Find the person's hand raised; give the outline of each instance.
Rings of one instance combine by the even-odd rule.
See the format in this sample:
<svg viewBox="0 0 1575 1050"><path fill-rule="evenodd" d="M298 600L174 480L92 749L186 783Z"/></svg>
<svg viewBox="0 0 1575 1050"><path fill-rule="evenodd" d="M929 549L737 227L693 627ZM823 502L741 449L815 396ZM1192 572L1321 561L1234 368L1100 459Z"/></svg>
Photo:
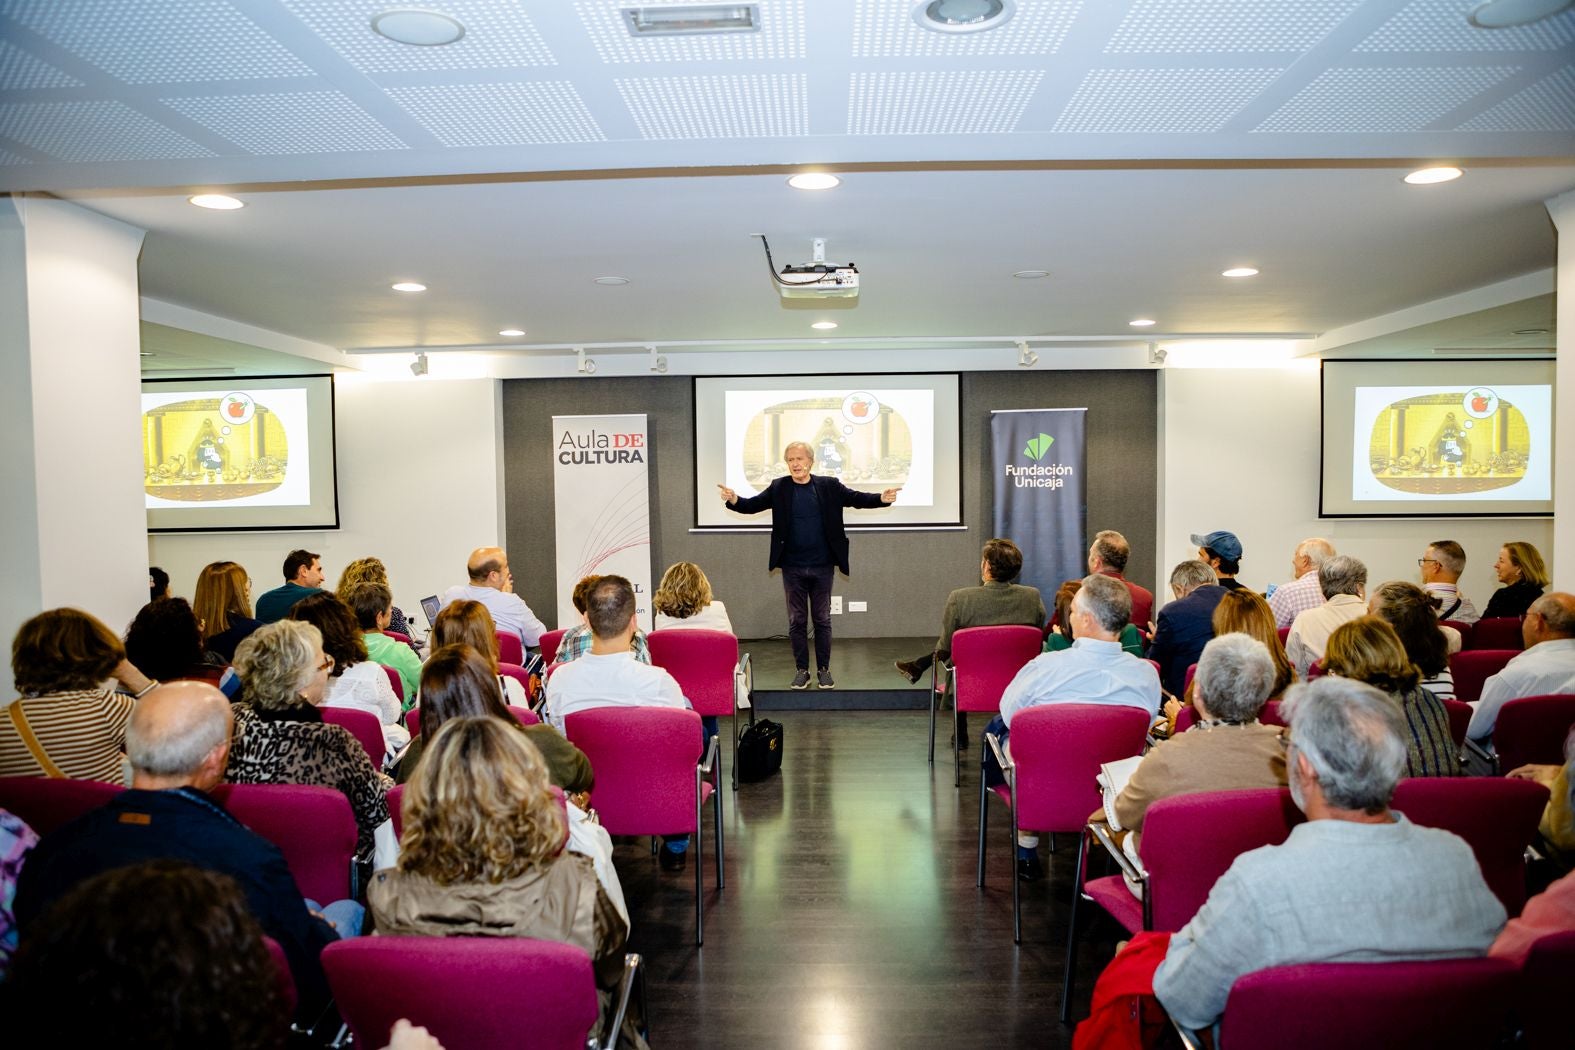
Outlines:
<svg viewBox="0 0 1575 1050"><path fill-rule="evenodd" d="M893 504L897 498L897 494L901 491L901 487L897 487L884 490L881 495L881 501L885 504Z"/></svg>
<svg viewBox="0 0 1575 1050"><path fill-rule="evenodd" d="M736 491L718 482L717 487L724 502L729 505L733 504L737 499L737 495Z"/></svg>

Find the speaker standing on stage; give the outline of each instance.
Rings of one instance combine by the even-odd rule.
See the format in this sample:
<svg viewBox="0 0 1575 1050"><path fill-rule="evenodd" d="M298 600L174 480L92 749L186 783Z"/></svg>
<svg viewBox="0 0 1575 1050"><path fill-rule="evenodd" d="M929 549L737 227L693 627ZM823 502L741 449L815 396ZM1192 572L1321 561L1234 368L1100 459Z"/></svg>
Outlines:
<svg viewBox="0 0 1575 1050"><path fill-rule="evenodd" d="M835 686L829 669L831 650L830 602L835 568L849 574L849 544L843 521L843 507L874 508L894 503L900 488L892 488L878 494L849 489L836 478L811 475L814 453L805 442L791 442L783 452L790 474L776 479L759 495L741 499L733 489L718 484L724 502L735 512L751 514L770 509L773 517L768 571L781 567L788 612L789 632L797 671L791 687L804 690L810 683L806 621L814 618L817 682L821 689Z"/></svg>

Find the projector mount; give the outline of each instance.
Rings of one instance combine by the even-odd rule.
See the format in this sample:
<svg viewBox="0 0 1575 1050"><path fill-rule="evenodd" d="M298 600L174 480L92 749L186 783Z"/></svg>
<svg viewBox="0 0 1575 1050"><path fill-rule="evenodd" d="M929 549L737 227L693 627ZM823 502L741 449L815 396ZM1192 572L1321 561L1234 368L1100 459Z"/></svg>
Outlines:
<svg viewBox="0 0 1575 1050"><path fill-rule="evenodd" d="M815 238L812 242L813 262L798 266L787 265L777 272L767 238L764 234L755 234L762 242L772 280L782 298L856 298L859 293L859 271L854 263L830 264L825 262L825 238Z"/></svg>

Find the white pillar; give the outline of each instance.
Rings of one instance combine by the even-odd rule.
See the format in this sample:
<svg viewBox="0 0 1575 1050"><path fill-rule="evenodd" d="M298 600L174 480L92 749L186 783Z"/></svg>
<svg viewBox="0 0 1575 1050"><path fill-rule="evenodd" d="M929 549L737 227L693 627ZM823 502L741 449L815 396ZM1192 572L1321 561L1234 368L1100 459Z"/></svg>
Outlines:
<svg viewBox="0 0 1575 1050"><path fill-rule="evenodd" d="M1559 235L1556 276L1556 339L1554 505L1552 570L1554 587L1565 592L1575 592L1575 189L1545 202Z"/></svg>
<svg viewBox="0 0 1575 1050"><path fill-rule="evenodd" d="M67 605L87 609L120 634L146 599L147 533L142 481L138 257L144 231L55 199L16 196L0 205L0 450L0 595L0 702L13 697L8 646L21 622L40 610Z"/></svg>

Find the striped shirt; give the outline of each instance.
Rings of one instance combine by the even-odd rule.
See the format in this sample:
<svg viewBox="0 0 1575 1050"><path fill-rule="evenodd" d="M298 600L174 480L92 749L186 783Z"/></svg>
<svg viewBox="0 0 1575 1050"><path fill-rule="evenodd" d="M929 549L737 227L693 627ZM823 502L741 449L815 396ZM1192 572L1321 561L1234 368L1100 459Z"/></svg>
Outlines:
<svg viewBox="0 0 1575 1050"><path fill-rule="evenodd" d="M1290 627L1299 613L1319 607L1326 601L1314 569L1294 580L1277 588L1267 600L1275 616L1277 628Z"/></svg>
<svg viewBox="0 0 1575 1050"><path fill-rule="evenodd" d="M1448 714L1441 701L1424 688L1417 687L1403 694L1392 694L1401 704L1408 728L1406 777L1458 776L1462 774L1458 752L1451 737Z"/></svg>
<svg viewBox="0 0 1575 1050"><path fill-rule="evenodd" d="M126 784L124 749L125 728L136 701L132 697L109 690L86 689L30 697L15 701L45 755L68 778ZM37 777L49 775L19 734L9 709L0 713L0 777Z"/></svg>
<svg viewBox="0 0 1575 1050"><path fill-rule="evenodd" d="M1430 692L1441 701L1457 699L1455 691L1455 687L1451 669L1446 665L1437 676L1423 679L1420 683L1421 687Z"/></svg>

